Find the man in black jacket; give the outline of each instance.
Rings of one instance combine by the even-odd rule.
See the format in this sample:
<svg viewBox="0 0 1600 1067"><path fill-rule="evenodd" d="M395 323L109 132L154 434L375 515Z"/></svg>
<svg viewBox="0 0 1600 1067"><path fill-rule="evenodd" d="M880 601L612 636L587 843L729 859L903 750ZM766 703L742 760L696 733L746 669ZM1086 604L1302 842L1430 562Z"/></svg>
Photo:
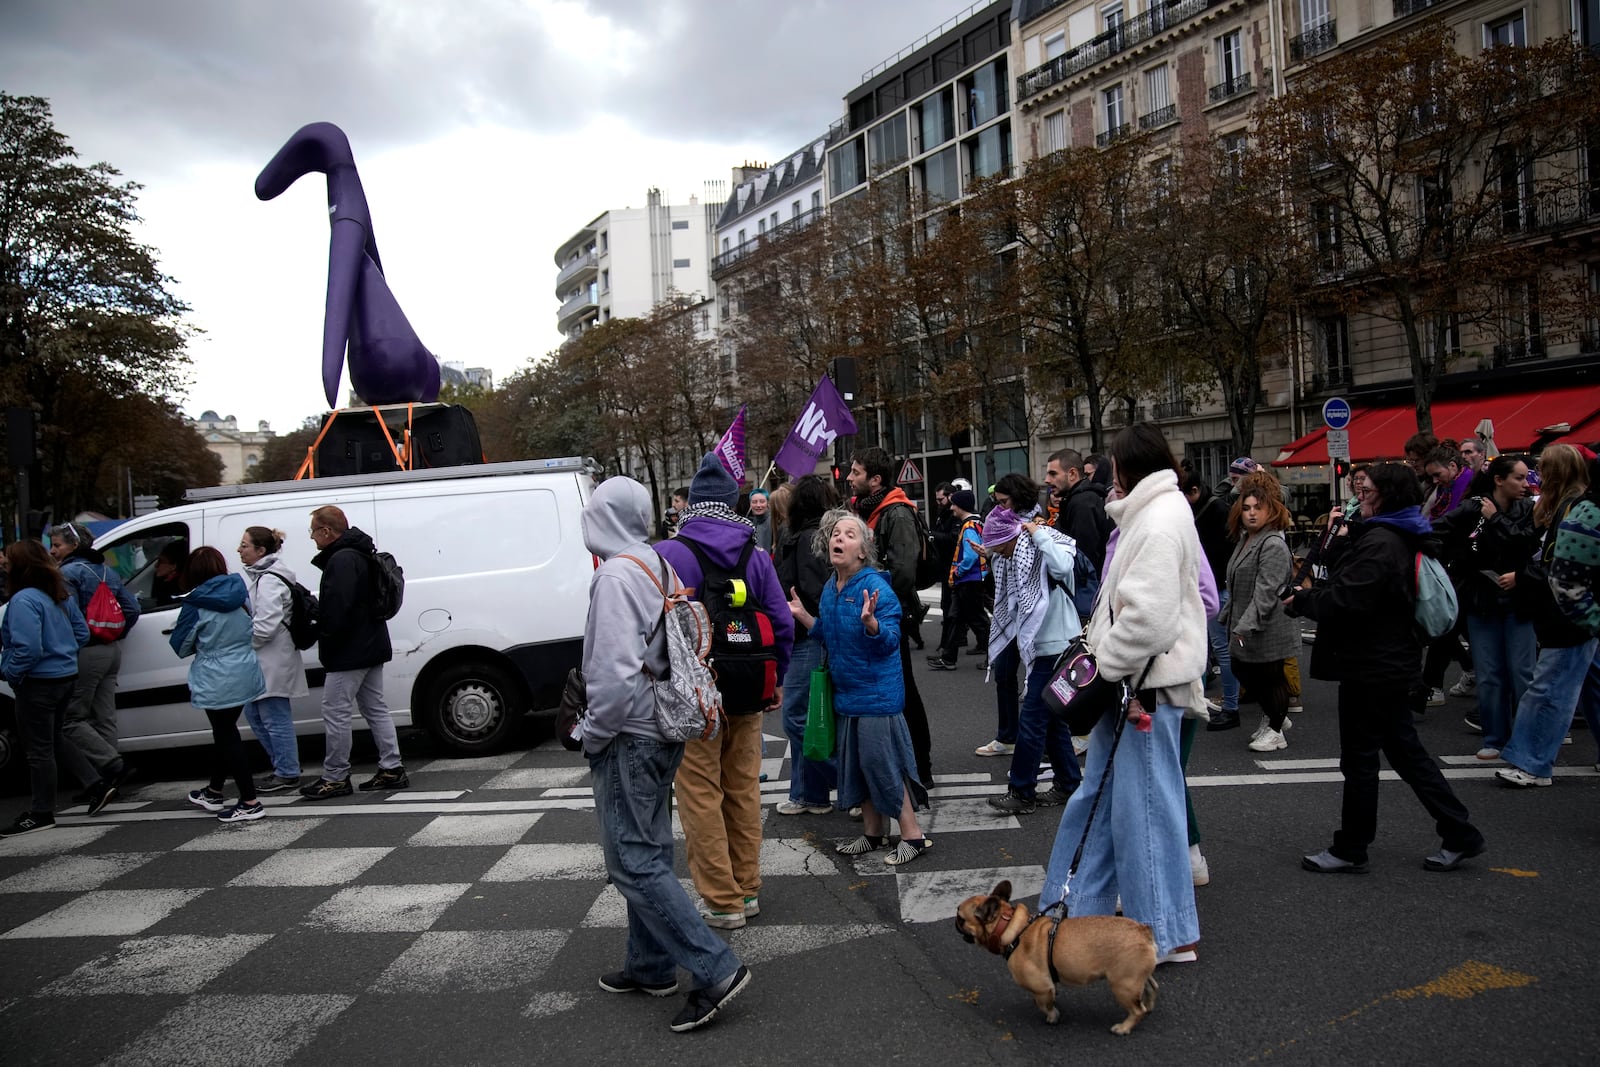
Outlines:
<svg viewBox="0 0 1600 1067"><path fill-rule="evenodd" d="M358 707L379 749L379 771L359 787L364 791L403 789L410 784L401 760L395 727L384 697L382 666L393 657L387 623L374 611L378 564L372 539L357 528L352 528L341 508L329 505L312 512L310 534L320 551L311 560L322 572L318 600L319 659L326 672L322 705L326 742L323 775L299 792L310 801L350 795L351 712Z"/></svg>
<svg viewBox="0 0 1600 1067"><path fill-rule="evenodd" d="M1058 505L1056 528L1074 539L1079 549L1094 563L1097 573L1103 571L1107 542L1114 527L1105 510L1107 488L1092 480L1085 472L1083 456L1076 450L1062 449L1049 458L1045 476Z"/></svg>

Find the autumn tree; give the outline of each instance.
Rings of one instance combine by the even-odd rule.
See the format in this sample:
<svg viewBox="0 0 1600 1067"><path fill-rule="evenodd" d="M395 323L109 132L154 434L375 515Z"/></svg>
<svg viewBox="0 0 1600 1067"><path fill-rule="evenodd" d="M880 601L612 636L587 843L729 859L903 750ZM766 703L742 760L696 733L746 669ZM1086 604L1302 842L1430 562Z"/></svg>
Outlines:
<svg viewBox="0 0 1600 1067"><path fill-rule="evenodd" d="M1318 60L1296 79L1285 94L1257 111L1254 139L1276 186L1285 190L1318 257L1321 279L1312 301L1337 311L1359 310L1394 323L1409 359L1419 429L1432 429L1431 400L1452 352L1451 334L1464 322L1491 332L1521 329L1515 309L1506 307L1506 288L1537 281L1550 247L1536 238L1583 201L1581 163L1583 140L1600 120L1600 84L1595 56L1567 37L1525 47L1501 46L1468 55L1445 25L1437 22L1366 48Z"/></svg>

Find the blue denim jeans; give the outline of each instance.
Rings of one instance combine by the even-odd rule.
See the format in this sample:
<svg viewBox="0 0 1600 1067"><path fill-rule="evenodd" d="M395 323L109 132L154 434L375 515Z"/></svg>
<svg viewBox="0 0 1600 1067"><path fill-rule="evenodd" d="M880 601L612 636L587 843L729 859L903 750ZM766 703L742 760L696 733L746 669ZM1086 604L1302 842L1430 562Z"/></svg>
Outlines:
<svg viewBox="0 0 1600 1067"><path fill-rule="evenodd" d="M244 718L267 753L277 777L292 780L300 778L301 772L290 699L286 697L261 697L254 701L246 702L243 707Z"/></svg>
<svg viewBox="0 0 1600 1067"><path fill-rule="evenodd" d="M1082 772L1072 746L1071 733L1065 721L1054 716L1041 697L1044 689L1054 671L1057 655L1036 656L1027 677L1025 693L1021 704L1014 750L1008 780L1012 790L1025 797L1035 797L1041 755L1048 752L1057 784L1065 790L1075 789L1082 780Z"/></svg>
<svg viewBox="0 0 1600 1067"><path fill-rule="evenodd" d="M1219 667L1222 693L1222 708L1227 711L1238 711L1240 686L1232 670L1228 628L1225 624L1217 619L1207 619L1208 636L1212 655ZM1223 591L1219 599L1219 617L1229 604L1229 592Z"/></svg>
<svg viewBox="0 0 1600 1067"><path fill-rule="evenodd" d="M1579 708L1584 716L1590 732L1591 740L1597 745L1596 765L1600 767L1600 649L1597 649L1596 657L1591 663L1586 674L1579 700Z"/></svg>
<svg viewBox="0 0 1600 1067"><path fill-rule="evenodd" d="M1188 853L1184 776L1180 759L1181 708L1163 704L1154 709L1150 733L1126 725L1107 782L1106 767L1116 715L1105 716L1091 733L1081 785L1064 808L1039 901L1043 907L1067 896L1069 915L1114 915L1119 893L1124 915L1151 926L1159 955L1199 941L1199 925ZM1068 896L1066 878L1093 805L1103 786L1108 791L1100 803Z"/></svg>
<svg viewBox="0 0 1600 1067"><path fill-rule="evenodd" d="M643 984L663 984L675 980L677 966L690 971L697 988L709 987L731 976L740 964L726 943L709 930L674 874L670 806L673 779L683 755L683 745L623 733L589 760L602 848L609 876L627 903L628 935L623 972Z"/></svg>
<svg viewBox="0 0 1600 1067"><path fill-rule="evenodd" d="M1476 695L1483 736L1483 748L1502 749L1510 738L1517 709L1532 680L1538 650L1533 625L1508 612L1488 614L1467 613L1467 629L1475 664L1477 683Z"/></svg>
<svg viewBox="0 0 1600 1067"><path fill-rule="evenodd" d="M1017 674L1020 663L1020 655L1014 639L997 655L992 658L991 671L996 685L997 725L995 740L1005 744L1015 744L1018 738L1019 718L1019 695Z"/></svg>
<svg viewBox="0 0 1600 1067"><path fill-rule="evenodd" d="M809 705L811 671L821 664L822 652L819 641L808 639L795 642L783 684L782 708L783 726L790 748L790 801L813 806L830 804L830 792L836 785L837 770L834 760L814 761L803 756L803 740Z"/></svg>
<svg viewBox="0 0 1600 1067"><path fill-rule="evenodd" d="M1570 728L1578 699L1596 652L1597 640L1591 639L1583 644L1567 648L1547 648L1540 651L1532 682L1519 705L1510 741L1501 750L1501 760L1534 776L1550 777L1564 738Z"/></svg>

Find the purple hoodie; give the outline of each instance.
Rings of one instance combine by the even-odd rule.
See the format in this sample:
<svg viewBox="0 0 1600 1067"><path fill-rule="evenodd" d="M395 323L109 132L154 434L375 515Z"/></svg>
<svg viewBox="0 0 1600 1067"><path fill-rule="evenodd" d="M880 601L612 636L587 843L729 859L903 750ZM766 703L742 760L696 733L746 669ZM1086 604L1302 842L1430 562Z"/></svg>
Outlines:
<svg viewBox="0 0 1600 1067"><path fill-rule="evenodd" d="M683 539L694 540L717 565L733 570L746 543L754 537L753 529L745 524L707 516L696 516L684 522L675 538L658 542L653 546L659 555L670 563L683 585L698 591L703 579L699 564L691 550L679 543ZM758 548L750 556L746 577L750 592L756 604L770 616L776 641L776 670L780 685L785 675L792 649L794 630L793 617L788 607L788 599L769 556Z"/></svg>

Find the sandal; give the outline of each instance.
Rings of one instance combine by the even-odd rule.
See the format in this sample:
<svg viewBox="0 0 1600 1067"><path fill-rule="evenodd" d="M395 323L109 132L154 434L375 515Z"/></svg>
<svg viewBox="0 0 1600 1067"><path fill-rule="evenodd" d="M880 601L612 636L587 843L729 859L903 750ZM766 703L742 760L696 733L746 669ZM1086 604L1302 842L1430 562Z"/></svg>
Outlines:
<svg viewBox="0 0 1600 1067"><path fill-rule="evenodd" d="M924 838L916 843L903 839L898 844L892 854L886 857L884 861L887 865L896 866L902 865L910 862L930 849L934 843L930 839Z"/></svg>
<svg viewBox="0 0 1600 1067"><path fill-rule="evenodd" d="M841 855L850 856L856 856L885 847L888 841L887 835L875 837L871 835L862 834L856 839L848 843L836 846L836 852Z"/></svg>

